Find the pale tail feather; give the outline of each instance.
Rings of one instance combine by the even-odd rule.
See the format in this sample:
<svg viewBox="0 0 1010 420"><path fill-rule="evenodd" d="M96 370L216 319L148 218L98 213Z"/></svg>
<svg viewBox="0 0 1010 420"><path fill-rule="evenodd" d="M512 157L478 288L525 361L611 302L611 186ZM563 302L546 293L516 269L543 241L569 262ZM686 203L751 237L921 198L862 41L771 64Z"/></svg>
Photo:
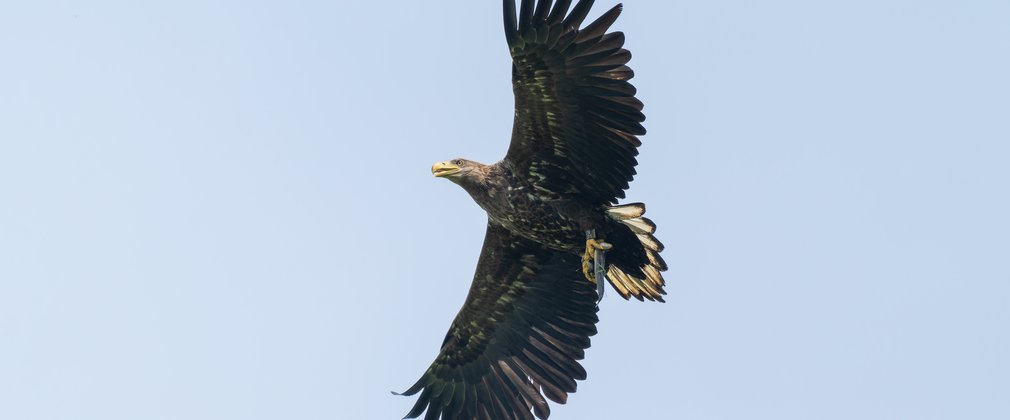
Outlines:
<svg viewBox="0 0 1010 420"><path fill-rule="evenodd" d="M616 220L626 220L641 217L645 212L645 207L644 203L632 203L608 208L606 211L610 217Z"/></svg>
<svg viewBox="0 0 1010 420"><path fill-rule="evenodd" d="M612 207L607 209L608 216L626 225L635 233L645 250L649 263L640 267L646 278L637 278L626 273L614 265L609 265L607 277L611 284L620 295L626 299L633 297L639 300L650 300L664 302L662 296L666 294L663 288L665 281L660 273L667 270L667 264L659 254L664 248L663 244L653 236L656 226L652 221L644 217L645 207L644 203L634 203Z"/></svg>

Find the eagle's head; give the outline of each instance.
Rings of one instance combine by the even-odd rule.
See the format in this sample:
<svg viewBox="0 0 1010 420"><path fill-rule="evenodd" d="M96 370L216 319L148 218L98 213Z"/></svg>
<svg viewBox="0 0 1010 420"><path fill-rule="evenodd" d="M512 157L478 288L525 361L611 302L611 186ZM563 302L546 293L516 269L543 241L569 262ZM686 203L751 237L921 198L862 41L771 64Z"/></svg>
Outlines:
<svg viewBox="0 0 1010 420"><path fill-rule="evenodd" d="M454 183L462 185L465 183L469 183L480 180L483 176L486 165L473 161L461 158L457 158L452 160L435 163L432 167L432 172L434 176L448 179Z"/></svg>

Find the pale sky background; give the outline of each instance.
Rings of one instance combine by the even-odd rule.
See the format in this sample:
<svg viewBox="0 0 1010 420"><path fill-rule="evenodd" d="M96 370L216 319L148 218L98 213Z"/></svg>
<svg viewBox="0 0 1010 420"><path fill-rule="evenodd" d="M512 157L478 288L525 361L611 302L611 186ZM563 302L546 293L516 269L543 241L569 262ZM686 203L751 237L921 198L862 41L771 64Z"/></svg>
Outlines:
<svg viewBox="0 0 1010 420"><path fill-rule="evenodd" d="M461 189L428 173L432 162L462 155L490 163L503 156L510 133L512 100L499 1L165 1L4 1L0 13L0 418L14 420L399 419L415 400L388 394L411 385L432 360L468 289L484 231L485 215ZM1010 409L1010 1L628 1L616 28L626 32L649 129L629 199L647 201L670 266L667 304L626 302L609 292L586 364L590 377L551 419L852 420L1008 419ZM616 2L599 0L591 18Z"/></svg>

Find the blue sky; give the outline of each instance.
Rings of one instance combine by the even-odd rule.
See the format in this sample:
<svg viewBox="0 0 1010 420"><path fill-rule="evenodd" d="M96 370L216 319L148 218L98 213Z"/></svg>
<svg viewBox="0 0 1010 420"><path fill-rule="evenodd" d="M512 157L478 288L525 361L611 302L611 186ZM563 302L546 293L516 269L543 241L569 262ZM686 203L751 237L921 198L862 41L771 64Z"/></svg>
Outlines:
<svg viewBox="0 0 1010 420"><path fill-rule="evenodd" d="M84 2L54 1L8 2L0 6L0 395L0 419L389 419L403 417L413 400L388 394L408 387L430 363L468 288L484 232L485 216L461 189L428 173L432 162L462 155L489 163L503 156L510 133L512 97L498 1L449 0L437 2ZM627 0L616 29L626 31L649 128L628 200L647 202L670 265L667 305L625 302L608 293L585 365L590 375L565 407L554 407L552 419L1010 419L1010 197L1010 3L993 1L673 2ZM599 0L593 17L613 3Z"/></svg>

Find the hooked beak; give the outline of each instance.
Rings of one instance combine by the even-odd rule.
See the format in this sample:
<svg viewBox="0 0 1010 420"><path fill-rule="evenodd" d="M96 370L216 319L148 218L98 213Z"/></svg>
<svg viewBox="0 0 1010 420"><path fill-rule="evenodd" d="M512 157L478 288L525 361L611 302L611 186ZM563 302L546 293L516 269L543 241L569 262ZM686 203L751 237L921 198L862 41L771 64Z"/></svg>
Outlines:
<svg viewBox="0 0 1010 420"><path fill-rule="evenodd" d="M446 177L457 173L461 170L458 166L448 162L437 162L432 167L432 172L435 177Z"/></svg>

